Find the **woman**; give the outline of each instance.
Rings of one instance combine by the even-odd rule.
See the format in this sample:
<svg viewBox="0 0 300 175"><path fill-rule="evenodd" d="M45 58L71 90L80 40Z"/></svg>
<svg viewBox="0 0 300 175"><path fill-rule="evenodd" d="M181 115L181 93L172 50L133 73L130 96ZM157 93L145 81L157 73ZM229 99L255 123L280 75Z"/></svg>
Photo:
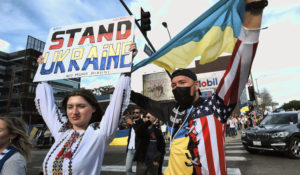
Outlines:
<svg viewBox="0 0 300 175"><path fill-rule="evenodd" d="M27 126L24 121L19 118L7 116L3 116L5 117L0 117L0 175L26 175L26 160L29 161L32 147L32 145L27 134Z"/></svg>
<svg viewBox="0 0 300 175"><path fill-rule="evenodd" d="M67 118L61 114L55 103L51 86L45 82L40 83L36 89L36 96L35 100L36 106L40 114L43 118L55 139L55 142L46 156L43 163L43 170L44 174L80 174L84 175L93 174L100 174L105 149L113 138L118 125L120 115L126 108L129 102L130 90L130 77L122 74L112 96L110 103L106 110L106 111L102 118L103 113L94 95L91 91L83 89L75 90L63 99L62 106L66 111ZM41 64L43 58L39 56L38 63ZM130 50L135 50L135 44L132 44Z"/></svg>

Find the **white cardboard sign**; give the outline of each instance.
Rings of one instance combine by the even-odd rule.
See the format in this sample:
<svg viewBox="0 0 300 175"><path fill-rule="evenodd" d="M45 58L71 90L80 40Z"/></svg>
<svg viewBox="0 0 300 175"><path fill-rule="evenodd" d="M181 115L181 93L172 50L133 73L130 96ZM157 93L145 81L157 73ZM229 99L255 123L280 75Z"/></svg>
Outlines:
<svg viewBox="0 0 300 175"><path fill-rule="evenodd" d="M39 65L37 72L34 78L34 82L81 77L90 76L95 76L118 73L127 72L131 72L132 54L129 50L130 45L133 40L134 16L129 16L127 17L123 17L106 20L91 22L60 27L51 28L48 37L43 54L44 60L43 64Z"/></svg>

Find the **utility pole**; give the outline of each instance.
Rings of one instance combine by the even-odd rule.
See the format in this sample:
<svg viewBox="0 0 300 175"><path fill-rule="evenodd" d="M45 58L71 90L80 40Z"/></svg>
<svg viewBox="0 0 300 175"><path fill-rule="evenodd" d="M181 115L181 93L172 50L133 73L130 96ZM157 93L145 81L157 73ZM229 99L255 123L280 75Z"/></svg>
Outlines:
<svg viewBox="0 0 300 175"><path fill-rule="evenodd" d="M255 104L257 111L259 108L257 96L255 93L255 100L256 106ZM252 78L252 73L250 73L250 75L251 81L253 85L252 85L254 89L254 92L256 92L254 87L253 76Z"/></svg>
<svg viewBox="0 0 300 175"><path fill-rule="evenodd" d="M138 20L135 20L135 23L143 35L147 42L151 48L153 52L157 52L156 51L152 44L148 38L145 31L144 31L138 22ZM129 14L129 15L133 15L132 13L123 0L120 0L121 3ZM171 80L171 75L165 68L165 70L170 78ZM142 10L141 8L142 12L142 13L146 13ZM148 11L149 15L150 15L150 14ZM150 19L150 16L149 17Z"/></svg>

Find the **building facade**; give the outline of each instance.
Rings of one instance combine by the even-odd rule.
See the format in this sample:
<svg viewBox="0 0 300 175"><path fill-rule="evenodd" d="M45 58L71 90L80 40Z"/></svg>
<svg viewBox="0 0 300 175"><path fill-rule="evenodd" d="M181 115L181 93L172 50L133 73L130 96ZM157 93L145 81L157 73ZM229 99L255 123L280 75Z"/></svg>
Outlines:
<svg viewBox="0 0 300 175"><path fill-rule="evenodd" d="M38 65L36 61L39 55L41 55L43 51L45 46L45 42L39 40L31 36L28 36L26 47L27 49L11 53L5 53L0 51L0 115L10 114L10 115L22 117L28 124L39 124L43 123L41 116L40 117L34 105L35 90L37 83L33 83L33 79L37 69ZM62 100L65 94L75 89L79 88L80 79L70 79L68 80L58 80L50 82L53 88L54 94L57 104Z"/></svg>

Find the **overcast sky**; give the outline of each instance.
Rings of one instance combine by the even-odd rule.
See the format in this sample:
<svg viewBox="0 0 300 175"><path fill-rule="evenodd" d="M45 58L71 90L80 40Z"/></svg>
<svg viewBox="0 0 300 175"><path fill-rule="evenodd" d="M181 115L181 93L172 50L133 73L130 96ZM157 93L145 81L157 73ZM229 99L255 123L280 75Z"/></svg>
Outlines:
<svg viewBox="0 0 300 175"><path fill-rule="evenodd" d="M298 53L300 37L300 4L299 0L269 0L269 5L264 12L263 23L263 27L269 27L261 32L260 42L252 69L252 73L255 84L257 80L259 90L267 89L272 96L274 101L282 104L291 100L300 100L300 57ZM118 0L27 0L1 0L0 7L0 50L8 53L20 50L26 48L26 43L27 35L31 35L45 42L51 27L68 25L129 15ZM124 0L138 19L141 6L146 11L151 11L152 29L148 35L154 46L157 50L166 43L169 39L166 29L162 27L161 23L165 21L168 25L172 38L174 36L216 2L215 0ZM163 70L153 65L149 65L133 73L132 88L137 91L142 91L142 78L141 74L154 71L158 72ZM92 78L84 78L82 84L91 88L104 85L108 82L114 85L114 81L110 81L111 77ZM136 41L140 51L134 62L138 62L147 57L142 51L145 42L140 33L136 30Z"/></svg>

